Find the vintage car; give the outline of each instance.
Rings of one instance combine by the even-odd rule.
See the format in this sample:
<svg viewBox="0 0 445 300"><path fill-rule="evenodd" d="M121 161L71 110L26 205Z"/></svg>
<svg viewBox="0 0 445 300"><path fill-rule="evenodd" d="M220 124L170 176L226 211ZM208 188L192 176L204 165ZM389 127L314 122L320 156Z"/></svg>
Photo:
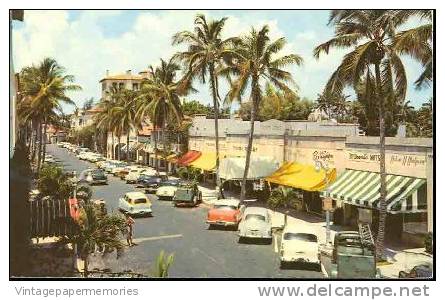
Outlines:
<svg viewBox="0 0 445 300"><path fill-rule="evenodd" d="M120 172L122 172L125 168L126 166L127 168L127 164L123 162L118 162L120 163L115 164L113 168L112 168L110 173L114 176L119 176Z"/></svg>
<svg viewBox="0 0 445 300"><path fill-rule="evenodd" d="M360 234L358 231L341 231L336 233L334 240L334 246L332 254L331 267L331 273L330 277L337 278L375 278L380 276L378 269L376 267L375 248L374 244L367 243Z"/></svg>
<svg viewBox="0 0 445 300"><path fill-rule="evenodd" d="M150 176L147 178L142 180L141 183L146 193L155 193L162 182L168 180L168 177L164 175L153 175L155 176Z"/></svg>
<svg viewBox="0 0 445 300"><path fill-rule="evenodd" d="M145 194L141 192L128 192L123 197L119 199L119 210L130 215L137 216L152 215L151 202Z"/></svg>
<svg viewBox="0 0 445 300"><path fill-rule="evenodd" d="M78 179L79 183L86 183L90 185L97 184L108 184L107 177L102 169L88 169L81 172Z"/></svg>
<svg viewBox="0 0 445 300"><path fill-rule="evenodd" d="M177 179L170 179L163 182L161 182L156 192L156 194L159 200L172 200L177 189L177 188L184 183Z"/></svg>
<svg viewBox="0 0 445 300"><path fill-rule="evenodd" d="M126 175L124 179L125 179L126 183L136 183L139 178L139 177L141 173L142 169L138 167L131 167Z"/></svg>
<svg viewBox="0 0 445 300"><path fill-rule="evenodd" d="M238 226L238 235L241 243L245 238L258 239L266 239L270 242L272 242L272 231L271 218L269 213L266 208L258 207L247 207L244 211L242 218Z"/></svg>
<svg viewBox="0 0 445 300"><path fill-rule="evenodd" d="M319 269L321 266L320 261L318 241L318 237L309 231L302 230L296 224L289 224L284 227L281 237L281 245L279 255L281 267L289 263L300 263L315 264Z"/></svg>
<svg viewBox="0 0 445 300"><path fill-rule="evenodd" d="M200 192L196 183L188 183L190 184L183 185L179 187L178 188L175 193L173 199L172 199L175 207L180 206L188 206L192 207L196 206L200 203L202 202L202 195L201 190Z"/></svg>
<svg viewBox="0 0 445 300"><path fill-rule="evenodd" d="M213 225L230 226L237 226L241 219L245 206L240 204L240 201L235 199L221 199L214 204L213 208L208 211L206 222L208 224L211 226Z"/></svg>
<svg viewBox="0 0 445 300"><path fill-rule="evenodd" d="M424 263L426 264L421 264L413 267L411 270L407 271L400 271L399 274L399 278L412 278L423 279L432 278L433 276L432 265L428 263Z"/></svg>

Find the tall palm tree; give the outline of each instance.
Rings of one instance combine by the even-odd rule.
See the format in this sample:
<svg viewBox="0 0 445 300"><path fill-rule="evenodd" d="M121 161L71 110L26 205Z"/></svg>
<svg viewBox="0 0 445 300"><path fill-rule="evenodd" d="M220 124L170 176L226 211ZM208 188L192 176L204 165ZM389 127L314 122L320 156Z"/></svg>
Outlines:
<svg viewBox="0 0 445 300"><path fill-rule="evenodd" d="M165 129L168 121L172 121L180 125L183 117L180 96L186 96L193 88L189 85L184 85L182 81L176 79L177 72L181 69L171 58L168 62L161 59L159 67L150 66L149 70L149 79L145 80L141 87L141 94L139 97L139 102L137 112L137 118L142 121L147 115L151 120L155 129L161 127L161 134L163 138L163 147L165 152L167 148L167 142ZM155 152L156 170L158 173L159 169L157 155L157 134L155 134Z"/></svg>
<svg viewBox="0 0 445 300"><path fill-rule="evenodd" d="M241 201L245 199L246 186L246 182L250 165L251 156L254 134L254 124L263 96L264 86L268 83L272 84L280 91L290 94L295 94L288 84L296 85L292 78L292 74L282 68L294 65L301 65L303 61L301 57L295 54L291 54L277 57L287 43L284 37L271 41L269 35L269 29L267 24L258 31L252 28L250 33L242 38L234 50L235 56L226 69L221 71L223 73L232 73L238 76L231 85L231 89L227 96L230 102L235 99L240 101L250 83L250 93L249 97L252 102L250 118L250 129L247 149L246 154L246 161L241 190Z"/></svg>
<svg viewBox="0 0 445 300"><path fill-rule="evenodd" d="M48 123L49 117L54 110L61 109L61 103L73 104L73 101L67 96L67 92L72 91L81 90L80 86L73 84L74 78L72 75L65 75L65 69L57 63L57 61L51 58L46 58L39 64L24 68L21 72L21 78L20 91L21 95L29 99L29 105L26 115L37 122L39 141L37 169L39 171L42 160L42 150L43 132L42 134L43 125Z"/></svg>
<svg viewBox="0 0 445 300"><path fill-rule="evenodd" d="M99 104L99 111L94 117L94 123L97 128L104 134L108 137L108 132L112 132L112 146L113 152L112 157L114 160L114 137L112 125L113 124L112 113L112 109L114 105L114 103L108 99L102 99L102 100ZM104 150L106 153L107 149L105 146Z"/></svg>
<svg viewBox="0 0 445 300"><path fill-rule="evenodd" d="M392 45L399 26L405 23L411 14L398 10L333 10L330 15L329 24L335 25L335 36L328 41L314 48L314 55L317 59L322 52L328 54L331 48L354 48L345 55L340 65L330 78L325 88L327 92L340 93L347 86L352 86L359 95L359 88L363 89L368 102L375 104L371 107L378 106L378 112L380 143L380 191L379 214L379 224L376 242L376 250L378 257L382 257L385 232L386 208L386 179L385 156L385 108L389 101L403 102L406 94L407 82L404 66L400 58Z"/></svg>
<svg viewBox="0 0 445 300"><path fill-rule="evenodd" d="M135 101L138 96L138 92L131 90L124 89L120 91L119 101L115 103L114 107L111 110L112 121L113 127L117 128L117 130L120 134L124 134L127 136L126 151L126 160L128 163L130 159L129 152L130 146L129 148L130 136L131 132L139 127L136 118L136 105Z"/></svg>
<svg viewBox="0 0 445 300"><path fill-rule="evenodd" d="M419 89L430 86L432 79L433 64L432 59L433 59L432 50L432 34L433 30L432 25L432 12L429 10L419 10L413 11L411 10L407 12L410 15L415 15L419 17L423 20L427 20L428 23L398 33L394 38L393 46L396 51L401 54L407 54L423 64L424 70L415 82L416 89Z"/></svg>
<svg viewBox="0 0 445 300"><path fill-rule="evenodd" d="M227 18L207 21L206 17L199 13L195 18L194 25L195 23L194 31L184 31L176 33L173 37L173 44L188 44L187 50L176 54L175 58L184 63L188 80L199 78L202 83L206 83L209 79L210 88L213 101L215 129L216 171L216 183L219 190L220 185L219 172L219 160L220 156L219 143L219 134L218 123L220 107L219 106L221 100L219 94L219 88L217 70L223 59L232 53L232 45L236 38L221 39L221 33Z"/></svg>

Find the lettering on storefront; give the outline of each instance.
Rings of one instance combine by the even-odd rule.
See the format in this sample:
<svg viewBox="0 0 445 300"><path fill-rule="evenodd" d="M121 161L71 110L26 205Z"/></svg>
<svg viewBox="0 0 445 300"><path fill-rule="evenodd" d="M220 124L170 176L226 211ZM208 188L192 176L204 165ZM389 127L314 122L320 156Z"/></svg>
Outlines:
<svg viewBox="0 0 445 300"><path fill-rule="evenodd" d="M247 146L241 147L243 146L233 146L233 149L237 151L245 151L247 150ZM252 147L252 152L256 152L257 151L257 147Z"/></svg>
<svg viewBox="0 0 445 300"><path fill-rule="evenodd" d="M313 152L313 160L317 160L328 161L333 160L334 156L333 154L329 152L324 150L322 151L317 151L317 150Z"/></svg>
<svg viewBox="0 0 445 300"><path fill-rule="evenodd" d="M398 165L404 167L417 167L426 165L426 158L425 156L406 154L386 154L386 162L392 165ZM380 154L373 153L359 152L348 152L348 157L350 161L357 162L370 162L368 163L380 162Z"/></svg>

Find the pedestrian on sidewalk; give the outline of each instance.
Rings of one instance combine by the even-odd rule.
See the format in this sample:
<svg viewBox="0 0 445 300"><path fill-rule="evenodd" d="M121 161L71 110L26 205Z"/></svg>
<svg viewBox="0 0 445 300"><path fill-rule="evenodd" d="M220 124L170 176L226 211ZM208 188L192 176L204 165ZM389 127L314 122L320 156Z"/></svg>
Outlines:
<svg viewBox="0 0 445 300"><path fill-rule="evenodd" d="M127 243L130 247L134 245L137 245L133 242L133 238L134 226L135 222L133 218L128 214L126 214L127 235Z"/></svg>

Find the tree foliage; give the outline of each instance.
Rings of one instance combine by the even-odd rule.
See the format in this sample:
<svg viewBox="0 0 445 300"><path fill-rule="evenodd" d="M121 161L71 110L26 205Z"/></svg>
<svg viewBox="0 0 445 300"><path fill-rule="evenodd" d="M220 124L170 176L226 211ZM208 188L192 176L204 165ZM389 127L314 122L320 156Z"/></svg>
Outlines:
<svg viewBox="0 0 445 300"><path fill-rule="evenodd" d="M48 196L57 199L68 199L72 194L74 186L72 180L68 174L64 172L60 167L48 164L44 164L37 180L37 187L42 197Z"/></svg>

